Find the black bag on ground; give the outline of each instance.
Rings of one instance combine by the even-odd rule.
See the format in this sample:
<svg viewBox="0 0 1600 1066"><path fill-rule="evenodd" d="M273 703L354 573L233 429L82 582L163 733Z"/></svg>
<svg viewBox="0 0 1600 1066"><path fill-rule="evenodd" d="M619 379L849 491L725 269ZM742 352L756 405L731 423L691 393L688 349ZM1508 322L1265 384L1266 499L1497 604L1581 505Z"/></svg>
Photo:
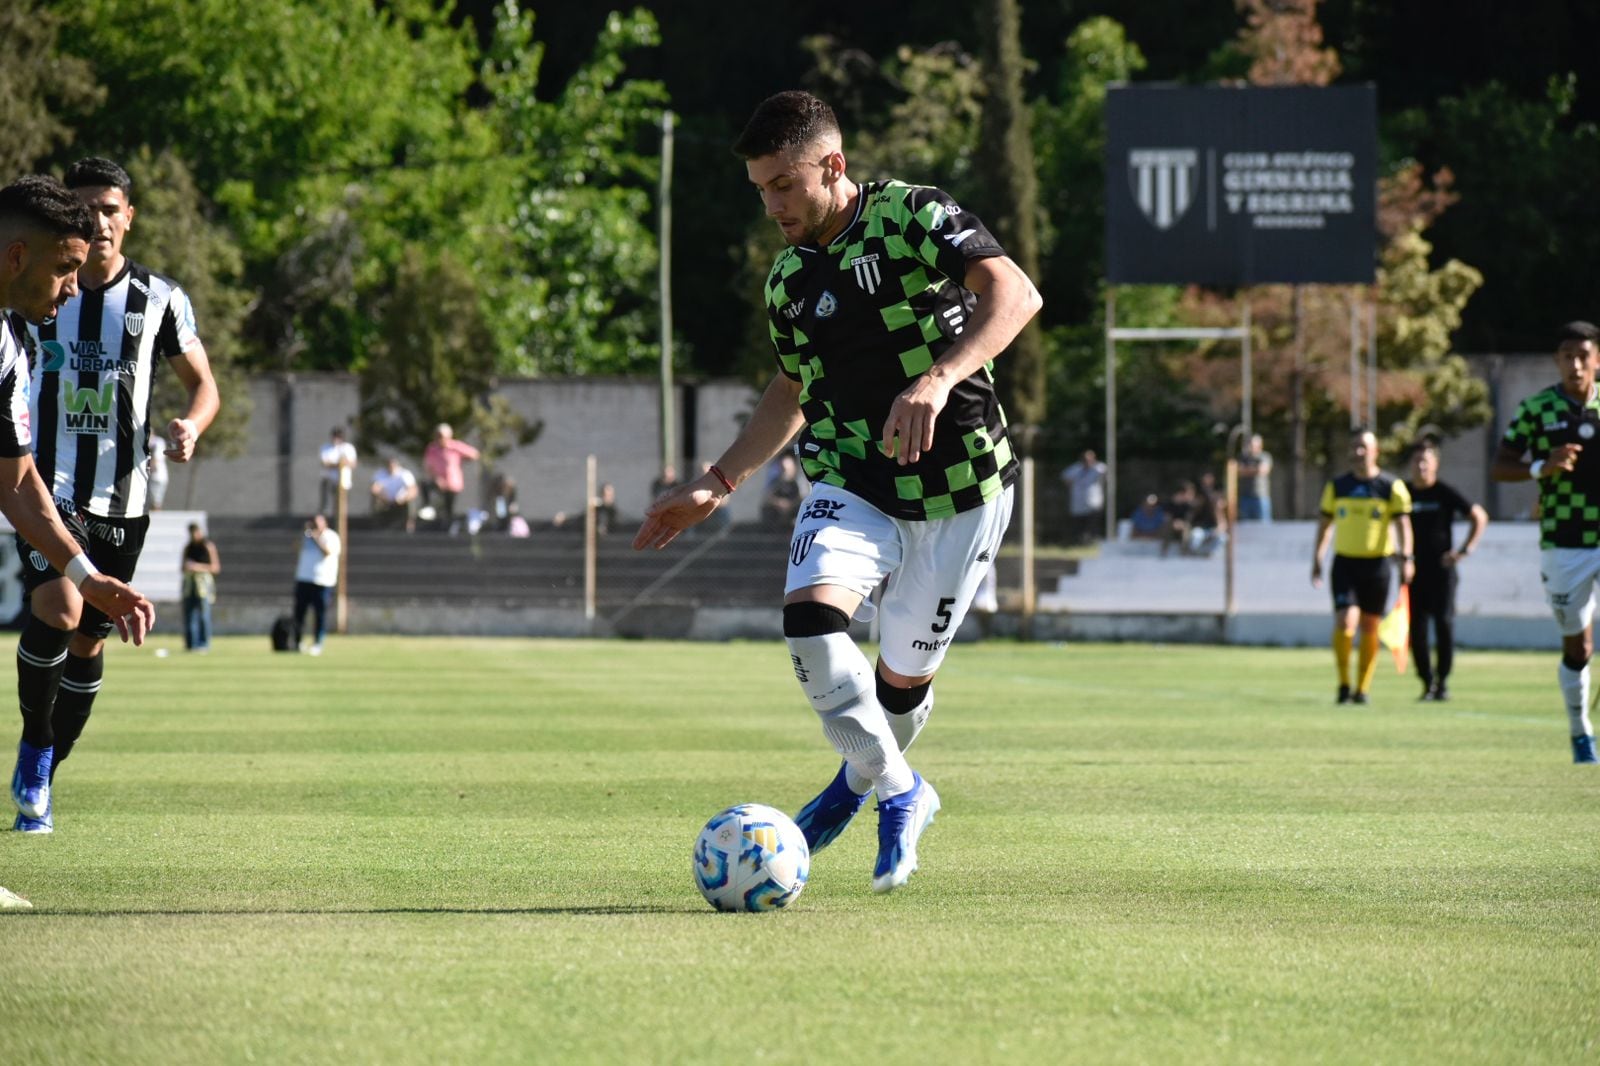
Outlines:
<svg viewBox="0 0 1600 1066"><path fill-rule="evenodd" d="M279 652L290 652L298 650L294 630L294 620L290 615L278 616L271 628L271 640L273 650Z"/></svg>

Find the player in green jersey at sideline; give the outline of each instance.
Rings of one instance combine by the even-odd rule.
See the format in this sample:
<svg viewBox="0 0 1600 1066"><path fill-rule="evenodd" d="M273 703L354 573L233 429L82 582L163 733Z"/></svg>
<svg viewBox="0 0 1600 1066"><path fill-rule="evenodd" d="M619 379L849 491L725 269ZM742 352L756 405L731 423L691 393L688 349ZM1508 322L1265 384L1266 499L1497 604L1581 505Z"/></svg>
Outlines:
<svg viewBox="0 0 1600 1066"><path fill-rule="evenodd" d="M1330 588L1335 616L1332 639L1339 679L1337 703L1366 704L1376 667L1379 642L1378 627L1390 607L1392 557L1399 548L1402 584L1409 584L1414 576L1410 497L1404 482L1379 470L1377 440L1372 431L1358 427L1350 436L1351 470L1324 485L1311 574L1313 587L1323 585L1322 558L1332 540L1334 551ZM1357 679L1352 692L1348 658L1359 624L1360 636Z"/></svg>
<svg viewBox="0 0 1600 1066"><path fill-rule="evenodd" d="M705 475L660 497L648 510L633 545L659 548L713 513L734 490L800 433L799 455L812 488L795 521L786 582L784 629L794 671L842 765L832 782L795 817L814 852L837 838L873 790L878 793L879 847L871 888L884 893L904 884L917 866L917 840L941 804L933 786L910 768L904 753L932 711L932 680L1006 532L1017 466L992 384L989 362L1004 351L1042 304L1036 289L977 218L938 189L889 181L858 183L849 176L838 122L827 104L806 92L784 92L760 104L733 149L789 246L776 258L764 292L778 369L745 427ZM877 670L848 636L849 621L873 609L865 599L884 580Z"/></svg>
<svg viewBox="0 0 1600 1066"><path fill-rule="evenodd" d="M1600 568L1600 423L1600 405L1595 378L1600 365L1600 329L1588 322L1574 321L1559 330L1555 359L1561 382L1522 400L1502 440L1490 470L1493 479L1507 483L1532 479L1538 483L1541 536L1541 578L1551 610L1562 633L1562 657L1557 679L1567 707L1574 763L1599 763L1589 711L1590 661L1593 649L1592 626Z"/></svg>

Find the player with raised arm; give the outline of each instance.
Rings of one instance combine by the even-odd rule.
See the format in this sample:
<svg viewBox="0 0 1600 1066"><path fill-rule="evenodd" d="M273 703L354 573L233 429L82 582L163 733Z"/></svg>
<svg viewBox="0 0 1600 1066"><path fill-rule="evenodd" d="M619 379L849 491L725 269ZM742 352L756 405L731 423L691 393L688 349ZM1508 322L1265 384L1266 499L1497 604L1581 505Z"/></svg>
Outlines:
<svg viewBox="0 0 1600 1066"><path fill-rule="evenodd" d="M778 368L743 430L706 474L661 496L648 510L633 545L660 548L713 513L743 481L764 467L799 431L799 455L812 490L797 512L789 558L782 623L795 674L843 764L832 782L795 817L813 852L842 833L872 790L878 793L879 846L871 888L885 893L905 883L917 866L917 840L941 804L934 788L909 766L904 754L932 712L932 681L1007 528L1017 467L989 368L1040 307L1039 293L979 220L939 189L892 181L854 182L848 174L839 126L830 107L806 92L777 93L759 105L733 149L789 246L775 260L764 290ZM846 633L851 619L885 578L877 671Z"/></svg>
<svg viewBox="0 0 1600 1066"><path fill-rule="evenodd" d="M29 329L37 349L31 381L35 465L54 496L56 510L97 567L126 581L135 571L149 523L148 465L151 447L161 445L151 426L155 376L166 366L188 391L186 409L164 425L168 460L187 463L218 408L218 394L187 296L176 283L123 256L123 241L135 217L129 174L110 160L89 157L70 166L63 181L89 210L93 227L75 293L54 316ZM85 604L71 580L47 559L23 549L23 581L31 600L31 619L18 645L18 677L28 737L51 780L81 735L102 682L104 642L112 623L93 603ZM50 820L24 810L18 828L44 832L53 827Z"/></svg>
<svg viewBox="0 0 1600 1066"><path fill-rule="evenodd" d="M1599 763L1589 711L1592 626L1600 568L1600 431L1600 401L1595 378L1600 367L1600 329L1588 322L1574 321L1559 329L1555 359L1561 381L1521 401L1491 464L1490 477L1502 482L1537 481L1539 493L1541 577L1546 597L1562 635L1562 655L1557 679L1567 708L1574 763Z"/></svg>
<svg viewBox="0 0 1600 1066"><path fill-rule="evenodd" d="M0 325L0 510L16 529L24 561L35 557L62 575L73 596L113 622L124 638L140 644L154 619L153 605L118 578L100 572L64 523L33 461L28 366L22 345L24 323L48 322L77 291L77 273L86 258L94 223L84 203L52 178L37 176L19 180L0 191L0 308L6 309ZM39 710L36 691L18 686L24 729L12 782L12 798L18 809L17 829L48 832L51 826L49 778L53 752L50 714ZM25 658L64 659L67 634L45 646L38 618L30 618L18 648L19 673Z"/></svg>

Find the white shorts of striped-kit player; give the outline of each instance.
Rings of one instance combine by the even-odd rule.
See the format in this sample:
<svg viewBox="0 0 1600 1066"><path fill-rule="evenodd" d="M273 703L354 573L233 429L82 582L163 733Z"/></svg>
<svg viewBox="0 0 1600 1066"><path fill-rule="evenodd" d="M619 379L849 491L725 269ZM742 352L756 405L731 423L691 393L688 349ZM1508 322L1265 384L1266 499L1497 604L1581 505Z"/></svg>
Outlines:
<svg viewBox="0 0 1600 1066"><path fill-rule="evenodd" d="M1012 487L977 508L946 518L918 522L890 517L855 494L819 482L814 485L797 517L788 562L785 594L819 585L838 585L866 597L887 578L878 609L880 620L880 657L890 669L911 677L935 674L998 550L1012 514Z"/></svg>

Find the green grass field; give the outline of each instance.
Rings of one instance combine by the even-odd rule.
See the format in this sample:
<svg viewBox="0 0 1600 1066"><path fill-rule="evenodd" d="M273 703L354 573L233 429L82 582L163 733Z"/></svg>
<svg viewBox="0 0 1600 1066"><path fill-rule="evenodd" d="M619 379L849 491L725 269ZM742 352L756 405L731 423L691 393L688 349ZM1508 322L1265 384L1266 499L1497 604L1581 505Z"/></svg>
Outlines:
<svg viewBox="0 0 1600 1066"><path fill-rule="evenodd" d="M872 813L813 862L809 887L787 912L717 915L693 889L689 852L701 824L720 807L751 800L796 810L837 767L791 676L783 645L335 638L326 657L273 656L254 638L225 641L207 658L116 648L87 738L58 777L55 835L0 834L0 883L33 899L36 911L0 913L0 1063L469 1062L1253 1063L1596 1062L1600 1047L1600 769L1572 765L1550 654L1464 653L1450 705L1423 704L1385 662L1371 708L1335 708L1326 651L993 644L956 647L938 684L939 708L912 758L945 799L910 886L885 898L868 892L876 824Z"/></svg>

